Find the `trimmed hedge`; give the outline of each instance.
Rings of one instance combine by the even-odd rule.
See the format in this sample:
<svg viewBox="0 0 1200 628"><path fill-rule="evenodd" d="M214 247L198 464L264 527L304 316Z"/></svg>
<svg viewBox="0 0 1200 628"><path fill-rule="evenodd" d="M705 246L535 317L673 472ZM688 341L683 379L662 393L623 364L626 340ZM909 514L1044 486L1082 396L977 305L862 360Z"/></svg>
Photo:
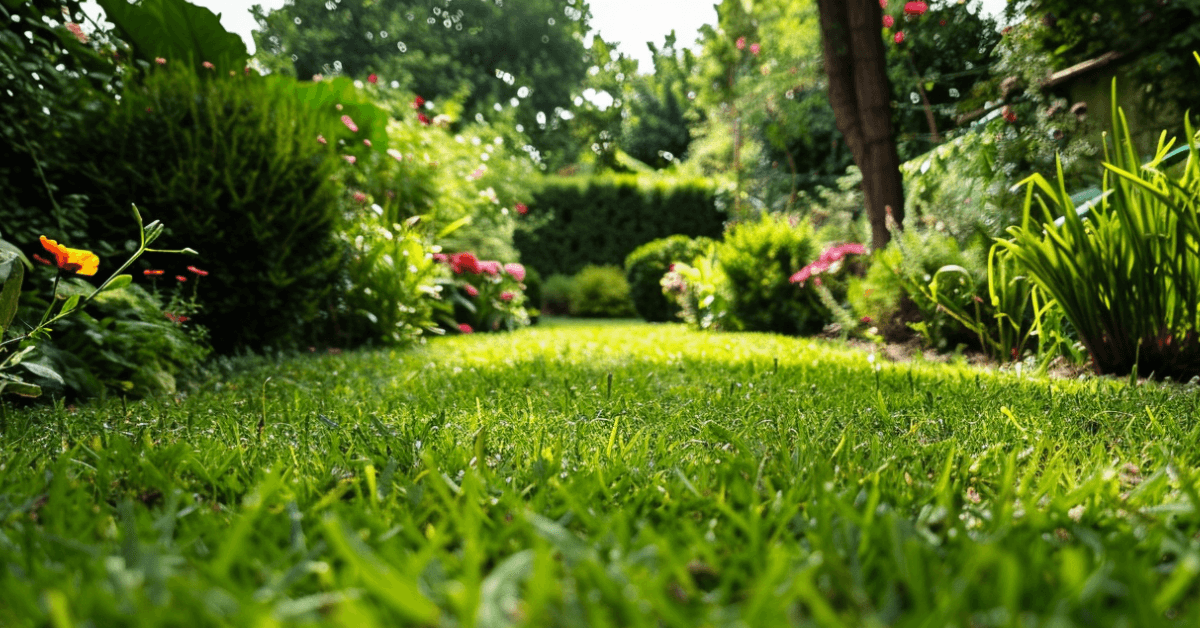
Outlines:
<svg viewBox="0 0 1200 628"><path fill-rule="evenodd" d="M530 217L549 216L548 222L536 229L514 233L514 243L520 252L522 262L548 275L558 273L572 275L588 265L622 265L629 254L640 245L666 236L678 234L719 238L722 232L725 215L717 206L717 189L711 182L703 179L676 180L628 175L608 175L604 177L548 179L529 202Z"/></svg>

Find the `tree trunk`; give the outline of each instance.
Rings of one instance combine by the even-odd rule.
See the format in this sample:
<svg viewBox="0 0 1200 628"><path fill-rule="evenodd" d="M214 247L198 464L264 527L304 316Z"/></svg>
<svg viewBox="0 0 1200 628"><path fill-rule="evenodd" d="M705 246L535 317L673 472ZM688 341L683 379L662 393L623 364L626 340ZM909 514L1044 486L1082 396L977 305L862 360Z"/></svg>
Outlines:
<svg viewBox="0 0 1200 628"><path fill-rule="evenodd" d="M826 71L829 81L829 96L838 129L842 132L863 176L862 185L867 213L872 230L872 246L876 249L884 248L890 239L887 217L889 210L897 226L903 222L903 186L891 123L890 89L886 71L886 56L881 34L882 12L877 0L818 0Z"/></svg>

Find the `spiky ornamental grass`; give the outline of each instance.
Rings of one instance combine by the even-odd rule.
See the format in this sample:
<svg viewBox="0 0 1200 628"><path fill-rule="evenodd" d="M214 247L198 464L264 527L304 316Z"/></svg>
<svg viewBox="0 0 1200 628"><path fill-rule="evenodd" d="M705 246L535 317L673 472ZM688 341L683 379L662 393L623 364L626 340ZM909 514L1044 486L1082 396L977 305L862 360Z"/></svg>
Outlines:
<svg viewBox="0 0 1200 628"><path fill-rule="evenodd" d="M833 344L754 334L700 334L680 327L618 324L545 327L507 334L448 337L411 351L305 356L232 369L190 398L8 411L0 446L0 626L71 625L622 626L1121 626L1196 625L1200 560L1196 389L1180 385L1034 379L958 366L885 363Z"/></svg>

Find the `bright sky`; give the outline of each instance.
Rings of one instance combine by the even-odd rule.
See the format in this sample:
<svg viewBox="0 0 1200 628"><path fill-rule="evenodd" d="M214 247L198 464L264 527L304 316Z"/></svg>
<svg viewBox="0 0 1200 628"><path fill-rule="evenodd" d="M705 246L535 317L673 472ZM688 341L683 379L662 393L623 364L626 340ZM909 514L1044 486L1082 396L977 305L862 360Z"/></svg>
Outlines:
<svg viewBox="0 0 1200 628"><path fill-rule="evenodd" d="M694 43L703 24L716 22L715 0L589 0L593 18L591 23L594 29L608 41L617 41L621 52L639 61L639 69L643 72L653 71L645 41L660 45L667 34L673 29L681 46L689 46ZM221 15L221 21L225 28L242 36L250 53L254 52L254 44L250 33L257 26L249 11L250 5L260 4L267 10L282 6L284 0L189 0L195 4L206 7ZM1001 12L1007 0L983 0L984 9L990 12ZM91 16L100 13L98 6L87 1L84 6Z"/></svg>

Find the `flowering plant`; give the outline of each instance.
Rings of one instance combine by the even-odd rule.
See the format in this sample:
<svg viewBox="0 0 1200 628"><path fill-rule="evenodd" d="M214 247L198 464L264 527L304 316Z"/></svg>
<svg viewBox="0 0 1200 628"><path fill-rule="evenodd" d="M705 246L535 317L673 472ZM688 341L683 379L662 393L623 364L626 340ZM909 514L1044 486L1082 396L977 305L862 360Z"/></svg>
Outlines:
<svg viewBox="0 0 1200 628"><path fill-rule="evenodd" d="M447 266L453 275L451 282L453 288L450 292L455 326L465 333L465 329L484 331L511 330L529 324L529 314L524 306L526 301L524 280L526 275L525 267L518 263L503 264L493 260L479 260L472 252L462 252L450 255L440 253L434 254L434 260Z"/></svg>
<svg viewBox="0 0 1200 628"><path fill-rule="evenodd" d="M38 342L48 340L52 326L76 313L103 293L125 287L132 283L132 276L123 272L145 253L197 253L190 249L170 251L148 248L162 234L163 226L158 220L145 226L135 205L133 212L139 228L140 244L137 250L99 286L86 291L76 291L60 296L60 287L65 289L64 280L79 276L95 276L100 263L99 257L90 251L69 248L43 236L40 241L48 257L36 253L33 257L38 263L55 268L51 298L38 323L19 333L11 333L26 269L34 267L15 246L0 239L0 351L0 394L9 393L34 398L41 394L41 388L17 375L14 371L19 366L32 375L60 382L62 377L50 367L27 360L38 347Z"/></svg>

